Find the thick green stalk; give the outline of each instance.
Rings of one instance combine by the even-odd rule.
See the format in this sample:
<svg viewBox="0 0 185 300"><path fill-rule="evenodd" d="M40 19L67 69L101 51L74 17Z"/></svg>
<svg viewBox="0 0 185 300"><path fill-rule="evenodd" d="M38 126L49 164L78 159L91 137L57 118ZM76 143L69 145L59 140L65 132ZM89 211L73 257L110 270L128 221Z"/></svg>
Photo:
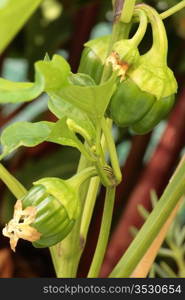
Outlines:
<svg viewBox="0 0 185 300"><path fill-rule="evenodd" d="M154 209L133 241L126 252L111 273L109 277L117 278L122 277L129 277L150 246L160 230L163 225L173 210L179 200L185 192L185 156L181 162L179 166L171 179L162 196L156 205Z"/></svg>
<svg viewBox="0 0 185 300"><path fill-rule="evenodd" d="M113 47L114 43L120 40L128 37L131 25L130 23L124 23L120 22L121 15L123 7L123 4L124 0L116 0L113 2L114 8L114 20L111 37L110 43L108 48L107 57L109 56L112 50L112 45ZM104 65L103 74L102 73L101 83L105 82L110 76L111 72L110 66ZM128 14L128 17L132 18L132 14ZM131 0L127 0L125 1L129 1Z"/></svg>
<svg viewBox="0 0 185 300"><path fill-rule="evenodd" d="M17 199L22 198L27 192L27 191L24 187L15 177L11 175L5 167L1 164L0 165L0 178Z"/></svg>
<svg viewBox="0 0 185 300"><path fill-rule="evenodd" d="M98 277L100 270L104 257L107 245L110 232L111 224L112 217L114 204L115 194L115 187L108 187L106 190L106 194L104 208L102 220L98 241L93 259L91 265L88 275L88 278L94 278Z"/></svg>
<svg viewBox="0 0 185 300"><path fill-rule="evenodd" d="M121 15L121 21L125 23L129 23L130 22L132 18L135 5L136 1L137 0L125 0L124 3Z"/></svg>

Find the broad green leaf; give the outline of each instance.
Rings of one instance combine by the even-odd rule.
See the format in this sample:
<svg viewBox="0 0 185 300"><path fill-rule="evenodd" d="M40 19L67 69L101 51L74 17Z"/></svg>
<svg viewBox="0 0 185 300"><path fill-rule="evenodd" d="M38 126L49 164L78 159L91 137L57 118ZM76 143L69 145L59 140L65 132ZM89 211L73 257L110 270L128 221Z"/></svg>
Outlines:
<svg viewBox="0 0 185 300"><path fill-rule="evenodd" d="M55 123L49 122L44 121L35 123L23 122L17 122L7 127L3 132L1 136L1 144L3 148L3 153L0 155L0 159L4 158L7 155L21 146L33 147L45 141L51 142L63 145L74 147L86 155L87 153L84 148L83 144L75 134L77 132L81 134L85 138L89 136L89 133L84 126L84 128L77 124L72 120L65 117Z"/></svg>
<svg viewBox="0 0 185 300"><path fill-rule="evenodd" d="M94 120L101 119L104 114L109 103L111 97L114 92L115 88L115 76L113 75L108 81L100 85L95 85L83 86L71 84L69 83L66 87L59 89L61 90L54 91L49 94L52 97L61 97L61 98L75 106L81 110L87 113L90 118Z"/></svg>
<svg viewBox="0 0 185 300"><path fill-rule="evenodd" d="M0 3L0 53L1 53L25 23L27 20L39 5L42 1L43 0L1 0Z"/></svg>
<svg viewBox="0 0 185 300"><path fill-rule="evenodd" d="M58 55L54 55L51 61L39 61L35 63L35 83L26 83L14 82L0 78L0 103L6 103L11 102L11 103L31 101L32 100L39 96L42 92L51 90L52 89L56 90L67 84L67 78L70 72L70 67L64 58Z"/></svg>
<svg viewBox="0 0 185 300"><path fill-rule="evenodd" d="M5 128L1 136L1 144L3 148L3 152L1 156L0 157L1 159L5 157L7 155L21 146L32 147L33 147L45 141L50 134L53 127L55 123L47 122L39 122L35 123L23 122L17 122Z"/></svg>
<svg viewBox="0 0 185 300"><path fill-rule="evenodd" d="M70 103L65 101L61 98L57 96L55 97L51 97L48 102L48 106L50 111L56 116L60 119L66 117L72 120L76 123L76 130L78 126L79 128L80 129L76 131L85 137L82 133L85 129L86 134L85 135L91 137L87 139L92 141L91 142L92 144L95 139L96 135L96 130L93 123L87 115L87 114L83 112Z"/></svg>
<svg viewBox="0 0 185 300"><path fill-rule="evenodd" d="M36 98L43 92L44 88L44 80L41 75L38 72L36 75L35 83L19 82L14 82L1 78L0 79L0 103L10 103L25 102L30 101Z"/></svg>

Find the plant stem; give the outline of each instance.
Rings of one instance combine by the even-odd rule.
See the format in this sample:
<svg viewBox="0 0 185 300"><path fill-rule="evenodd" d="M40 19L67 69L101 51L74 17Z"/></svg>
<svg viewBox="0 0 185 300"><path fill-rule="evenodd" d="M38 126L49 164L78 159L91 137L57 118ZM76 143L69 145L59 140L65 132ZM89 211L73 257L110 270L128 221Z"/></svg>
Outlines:
<svg viewBox="0 0 185 300"><path fill-rule="evenodd" d="M131 244L110 275L110 277L129 277L150 246L174 208L181 197L185 192L185 155L179 165L176 171L171 179L162 196L158 202L156 206L140 230L136 237Z"/></svg>
<svg viewBox="0 0 185 300"><path fill-rule="evenodd" d="M184 8L185 8L185 0L184 0L179 3L175 5L169 9L164 12L160 14L161 18L164 19L170 16Z"/></svg>
<svg viewBox="0 0 185 300"><path fill-rule="evenodd" d="M131 40L135 45L137 48L138 46L142 40L146 32L147 27L148 23L148 19L146 14L145 14L143 10L136 8L134 11L134 16L138 16L139 18L139 26L136 32L132 38Z"/></svg>
<svg viewBox="0 0 185 300"><path fill-rule="evenodd" d="M124 23L120 22L122 10L123 10L123 4L124 0L115 0L114 3L114 20L113 25L111 38L110 43L108 48L107 57L111 54L112 48L115 42L119 41L121 39L125 39L128 37L131 25L131 24ZM106 81L110 75L110 66L109 66L105 64L104 67L102 75L101 82L99 83L102 83ZM128 14L128 16L132 17L132 14ZM129 1L131 0L127 0L125 1Z"/></svg>
<svg viewBox="0 0 185 300"><path fill-rule="evenodd" d="M80 233L81 238L84 242L84 247L85 245L86 239L88 231L92 216L94 207L96 201L97 195L100 185L100 178L98 177L94 178L90 181L89 187L85 201L84 211L83 212L81 224ZM106 144L104 134L101 139L101 147L104 155L105 157L106 149ZM111 128L111 122L109 122L108 127Z"/></svg>
<svg viewBox="0 0 185 300"><path fill-rule="evenodd" d="M67 180L69 184L70 184L77 189L88 179L97 175L97 172L95 167L89 167L84 169L80 172L79 172L75 175L69 179Z"/></svg>
<svg viewBox="0 0 185 300"><path fill-rule="evenodd" d="M96 164L97 172L99 176L101 179L102 184L106 187L107 186L111 186L115 183L112 183L112 182L109 178L106 173L103 169L102 167L104 167L98 163L100 162L97 162Z"/></svg>
<svg viewBox="0 0 185 300"><path fill-rule="evenodd" d="M153 51L155 53L154 57L158 62L161 58L162 60L162 61L167 58L168 43L165 27L163 21L162 21L160 16L155 9L154 10L151 6L144 4L140 4L136 7L143 9L147 15L152 27L153 43L152 48L151 46L150 52ZM156 53L159 53L159 55L156 55Z"/></svg>
<svg viewBox="0 0 185 300"><path fill-rule="evenodd" d="M105 136L106 141L108 148L111 161L112 166L116 180L117 184L120 183L122 176L119 165L119 163L116 150L114 141L112 135L112 134L107 125L105 118L103 118L102 121L102 126L103 132ZM112 123L111 120L110 122Z"/></svg>
<svg viewBox="0 0 185 300"><path fill-rule="evenodd" d="M27 191L24 187L14 176L10 174L6 168L1 164L0 165L0 178L17 199L22 198L27 192Z"/></svg>
<svg viewBox="0 0 185 300"><path fill-rule="evenodd" d="M102 220L98 241L93 259L88 275L89 278L94 278L98 276L105 253L108 241L111 225L113 211L115 195L115 187L108 187L106 190L106 194L104 208Z"/></svg>
<svg viewBox="0 0 185 300"><path fill-rule="evenodd" d="M133 13L135 5L136 0L125 0L122 11L121 17L121 21L125 23L129 23L130 22L133 15Z"/></svg>
<svg viewBox="0 0 185 300"><path fill-rule="evenodd" d="M97 197L97 193L100 185L100 181L99 177L96 177L92 179L90 183L85 203L82 219L80 231L80 235L84 242L84 245L87 237L87 235L88 231L92 216L96 200Z"/></svg>

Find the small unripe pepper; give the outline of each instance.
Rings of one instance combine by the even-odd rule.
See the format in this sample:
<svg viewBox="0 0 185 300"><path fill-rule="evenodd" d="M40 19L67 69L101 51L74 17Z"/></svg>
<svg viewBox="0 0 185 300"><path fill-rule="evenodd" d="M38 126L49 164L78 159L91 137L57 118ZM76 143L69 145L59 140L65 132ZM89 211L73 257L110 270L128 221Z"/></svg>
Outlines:
<svg viewBox="0 0 185 300"><path fill-rule="evenodd" d="M34 185L22 199L17 200L14 209L14 216L5 227L2 234L10 238L10 244L13 251L14 251L20 237L21 238L32 242L34 246L38 248L49 247L56 244L65 238L73 228L76 220L79 216L80 211L79 190L80 185L88 178L96 174L94 168L89 168L67 180L63 180L59 178L44 178L34 183Z"/></svg>

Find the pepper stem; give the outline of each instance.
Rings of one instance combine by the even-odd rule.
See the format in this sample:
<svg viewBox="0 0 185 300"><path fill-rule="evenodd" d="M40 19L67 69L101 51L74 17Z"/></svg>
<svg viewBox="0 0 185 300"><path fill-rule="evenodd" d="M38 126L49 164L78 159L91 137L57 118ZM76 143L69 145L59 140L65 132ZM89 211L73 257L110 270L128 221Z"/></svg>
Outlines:
<svg viewBox="0 0 185 300"><path fill-rule="evenodd" d="M104 257L108 241L110 231L114 205L115 193L115 187L110 187L106 189L106 194L104 208L102 220L98 241L93 259L88 275L88 278L94 278L98 277L100 270Z"/></svg>
<svg viewBox="0 0 185 300"><path fill-rule="evenodd" d="M97 175L97 171L95 167L88 167L90 168L86 168L82 171L78 173L66 181L68 182L68 183L77 189L88 179Z"/></svg>
<svg viewBox="0 0 185 300"><path fill-rule="evenodd" d="M156 54L159 53L159 55L157 55L157 60L161 61L162 58L162 62L163 61L167 59L168 44L166 32L165 27L161 18L157 11L151 7L145 4L140 4L135 7L140 8L145 11L151 24L152 28L153 39L153 43L152 47L149 52L155 52L155 56L153 57L156 57Z"/></svg>
<svg viewBox="0 0 185 300"><path fill-rule="evenodd" d="M183 9L185 6L185 0L184 0L179 3L170 8L164 12L160 14L161 18L164 19Z"/></svg>
<svg viewBox="0 0 185 300"><path fill-rule="evenodd" d="M146 14L143 10L139 9L136 8L134 11L134 16L138 16L139 18L139 26L135 34L131 39L131 40L136 47L138 47L138 46L142 40L146 32L147 27L148 23L148 20Z"/></svg>

